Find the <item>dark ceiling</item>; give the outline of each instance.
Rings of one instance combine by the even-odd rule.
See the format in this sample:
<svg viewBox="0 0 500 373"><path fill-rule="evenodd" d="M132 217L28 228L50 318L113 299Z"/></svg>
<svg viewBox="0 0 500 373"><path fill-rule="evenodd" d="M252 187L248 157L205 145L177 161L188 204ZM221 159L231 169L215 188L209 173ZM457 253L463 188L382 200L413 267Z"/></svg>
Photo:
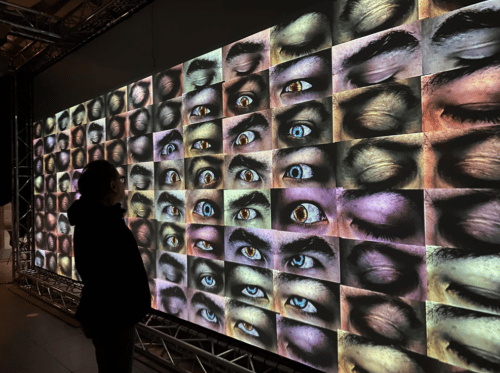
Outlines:
<svg viewBox="0 0 500 373"><path fill-rule="evenodd" d="M0 0L0 76L17 71L36 74L53 64L77 48L108 29L120 21L135 13L153 0L18 0L6 1Z"/></svg>

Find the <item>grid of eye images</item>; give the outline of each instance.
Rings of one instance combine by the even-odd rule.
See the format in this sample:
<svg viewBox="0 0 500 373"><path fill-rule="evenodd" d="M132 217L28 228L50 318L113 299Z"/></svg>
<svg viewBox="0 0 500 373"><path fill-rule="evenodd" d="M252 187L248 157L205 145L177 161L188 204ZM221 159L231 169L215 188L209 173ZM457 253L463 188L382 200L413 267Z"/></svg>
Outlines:
<svg viewBox="0 0 500 373"><path fill-rule="evenodd" d="M100 158L112 162L126 179L127 223L137 240L151 284L154 308L326 372L500 372L500 24L500 1L339 0L308 11L278 25L78 105L36 123L34 140L36 265L75 279L71 229L65 212L78 195L77 181L86 163Z"/></svg>

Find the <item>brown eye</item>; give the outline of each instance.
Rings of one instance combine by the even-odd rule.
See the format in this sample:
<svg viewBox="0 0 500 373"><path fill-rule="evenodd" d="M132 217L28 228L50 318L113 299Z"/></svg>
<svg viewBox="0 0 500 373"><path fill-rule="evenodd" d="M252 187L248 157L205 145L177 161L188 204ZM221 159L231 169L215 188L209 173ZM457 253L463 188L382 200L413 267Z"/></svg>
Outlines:
<svg viewBox="0 0 500 373"><path fill-rule="evenodd" d="M241 146L242 145L246 145L250 143L254 140L256 136L254 132L250 131L246 131L240 134L239 134L235 141L235 145Z"/></svg>
<svg viewBox="0 0 500 373"><path fill-rule="evenodd" d="M202 149L206 149L210 146L209 145L208 141L204 140L203 139L200 143L200 148Z"/></svg>
<svg viewBox="0 0 500 373"><path fill-rule="evenodd" d="M202 106L198 106L193 109L191 114L195 116L204 116L208 115L211 111L208 107L201 105Z"/></svg>
<svg viewBox="0 0 500 373"><path fill-rule="evenodd" d="M244 208L244 209L239 210L235 218L237 219L235 220L249 220L253 219L257 217L257 213L256 210L248 208Z"/></svg>
<svg viewBox="0 0 500 373"><path fill-rule="evenodd" d="M308 215L307 210L304 206L300 205L296 207L293 213L296 221L303 222L305 222L307 219Z"/></svg>
<svg viewBox="0 0 500 373"><path fill-rule="evenodd" d="M256 249L253 247L248 246L244 248L244 252L246 255L247 256L251 258L255 256L256 252Z"/></svg>
<svg viewBox="0 0 500 373"><path fill-rule="evenodd" d="M205 184L207 184L211 183L214 179L213 174L211 173L206 173L204 178Z"/></svg>

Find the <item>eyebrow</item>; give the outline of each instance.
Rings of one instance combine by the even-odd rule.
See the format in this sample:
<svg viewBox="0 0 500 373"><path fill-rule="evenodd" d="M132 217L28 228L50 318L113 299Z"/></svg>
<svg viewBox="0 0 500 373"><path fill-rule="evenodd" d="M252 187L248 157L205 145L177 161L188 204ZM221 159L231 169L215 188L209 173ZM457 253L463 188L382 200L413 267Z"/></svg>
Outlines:
<svg viewBox="0 0 500 373"><path fill-rule="evenodd" d="M190 124L189 125L184 127L184 131L185 135L189 134L195 131L204 126L208 126L212 125L213 126L219 127L222 125L220 119L218 120L210 121L206 122Z"/></svg>
<svg viewBox="0 0 500 373"><path fill-rule="evenodd" d="M251 205L260 205L269 209L270 205L268 198L262 193L256 191L251 193L243 195L243 196L235 200L230 202L229 207L232 209L245 207Z"/></svg>
<svg viewBox="0 0 500 373"><path fill-rule="evenodd" d="M89 132L94 130L97 131L103 131L103 126L99 124L95 123L97 122L93 122L89 125L88 130Z"/></svg>
<svg viewBox="0 0 500 373"><path fill-rule="evenodd" d="M453 248L440 248L430 253L429 258L432 261L445 262L451 260L470 259L474 259L493 255L499 259L498 250L490 251L486 251L482 248L472 247L466 250Z"/></svg>
<svg viewBox="0 0 500 373"><path fill-rule="evenodd" d="M254 53L261 52L264 48L264 44L260 43L245 41L246 42L241 42L237 43L231 47L226 57L226 61L229 62L237 56L249 53Z"/></svg>
<svg viewBox="0 0 500 373"><path fill-rule="evenodd" d="M175 268L181 270L185 270L185 269L184 265L173 256L167 253L162 253L158 261L159 264L163 264L170 265Z"/></svg>
<svg viewBox="0 0 500 373"><path fill-rule="evenodd" d="M444 305L439 305L433 307L428 313L433 319L441 321L443 317L444 318L461 318L484 319L491 319L495 320L500 321L500 317L492 314L488 314L467 309L455 307Z"/></svg>
<svg viewBox="0 0 500 373"><path fill-rule="evenodd" d="M306 13L302 13L292 18L277 25L273 28L271 29L273 34L280 31L284 29L292 24L300 18L304 16L312 15L313 14L317 14L327 18L328 21L330 18L327 12L323 10L313 10L315 11L310 11Z"/></svg>
<svg viewBox="0 0 500 373"><path fill-rule="evenodd" d="M63 176L62 174L59 180L60 182L68 180L70 180L69 174L68 173L64 173Z"/></svg>
<svg viewBox="0 0 500 373"><path fill-rule="evenodd" d="M350 148L346 157L343 162L346 166L353 167L354 162L359 155L364 151L370 148L377 148L393 152L408 152L415 151L422 148L422 144L410 144L402 143L387 139L381 139L374 138L370 139L364 139L354 145Z"/></svg>
<svg viewBox="0 0 500 373"><path fill-rule="evenodd" d="M222 264L222 266L218 265L212 261L205 259L197 257L198 258L194 259L191 265L191 268L194 272L198 266L203 264L208 266L212 272L218 272L223 271L224 267Z"/></svg>
<svg viewBox="0 0 500 373"><path fill-rule="evenodd" d="M169 297L173 297L178 298L184 301L187 301L186 297L184 293L180 287L176 286L171 286L173 287L165 288L160 290L160 297L165 297L165 298Z"/></svg>
<svg viewBox="0 0 500 373"><path fill-rule="evenodd" d="M319 237L315 236L314 237L304 238L299 239L292 242L281 245L280 251L289 254L299 254L305 252L315 252L326 256L331 259L335 258L335 254L332 247L323 239Z"/></svg>
<svg viewBox="0 0 500 373"><path fill-rule="evenodd" d="M152 175L152 171L142 166L138 165L134 165L131 170L130 174L133 176L138 175L147 176L151 177Z"/></svg>
<svg viewBox="0 0 500 373"><path fill-rule="evenodd" d="M480 129L473 130L469 132L464 135L451 139L447 139L433 143L432 147L447 153L451 149L463 148L464 147L469 146L473 143L487 140L494 137L500 138L500 128L486 128Z"/></svg>
<svg viewBox="0 0 500 373"><path fill-rule="evenodd" d="M500 190L489 190L473 190L469 193L448 197L437 199L432 199L432 205L440 210L458 210L456 209L464 210L472 206L482 203L488 202L492 200L500 199Z"/></svg>
<svg viewBox="0 0 500 373"><path fill-rule="evenodd" d="M217 61L207 59L199 58L190 63L186 74L189 75L196 71L201 70L209 69L213 69L217 67Z"/></svg>
<svg viewBox="0 0 500 373"><path fill-rule="evenodd" d="M427 91L435 87L439 87L454 81L473 74L483 69L496 68L496 69L500 68L498 65L498 61L494 60L486 59L485 64L475 64L472 66L468 66L464 68L447 71L436 74L428 81L427 81L423 87L423 90Z"/></svg>
<svg viewBox="0 0 500 373"><path fill-rule="evenodd" d="M405 50L412 52L417 49L420 43L412 34L406 31L392 31L376 40L374 40L364 47L344 60L341 66L345 69L353 67L364 63L377 56L398 50Z"/></svg>
<svg viewBox="0 0 500 373"><path fill-rule="evenodd" d="M285 62L275 66L273 71L272 71L271 75L276 76L274 75L279 75L293 66L307 59L315 60L316 58L328 62L328 64L331 65L330 59L327 54L330 50L326 50L328 51L322 51L315 54L310 55L287 62ZM330 70L331 70L331 66L330 65Z"/></svg>
<svg viewBox="0 0 500 373"><path fill-rule="evenodd" d="M250 82L256 83L261 91L264 91L268 87L264 81L264 79L261 75L257 74L253 74L246 77L240 79L225 89L228 95L232 95L236 92L237 92L246 84Z"/></svg>
<svg viewBox="0 0 500 373"><path fill-rule="evenodd" d="M360 198L369 197L379 194L388 194L395 195L399 196L405 200L406 202L411 203L412 207L417 213L421 218L423 215L423 190L383 190L385 191L362 189L353 189L351 190L344 190L340 197L342 200L347 202L356 200Z"/></svg>
<svg viewBox="0 0 500 373"><path fill-rule="evenodd" d="M158 140L157 144L157 147L162 146L164 146L173 141L182 141L183 137L182 136L178 130L173 130L169 133L168 133Z"/></svg>
<svg viewBox="0 0 500 373"><path fill-rule="evenodd" d="M207 308L209 308L214 312L219 314L223 314L224 312L223 308L219 307L213 300L207 297L207 296L200 292L197 292L192 298L190 303L194 303L207 306Z"/></svg>
<svg viewBox="0 0 500 373"><path fill-rule="evenodd" d="M130 203L143 203L151 206L152 204L152 200L142 194L138 193L135 193L131 199Z"/></svg>
<svg viewBox="0 0 500 373"><path fill-rule="evenodd" d="M382 94L396 94L398 97L403 99L407 105L411 105L413 107L419 105L419 101L410 87L404 84L396 82L389 82L385 84L367 87L360 93L348 99L339 102L339 105L342 110L349 110L354 106L366 104L366 102L375 98Z"/></svg>
<svg viewBox="0 0 500 373"><path fill-rule="evenodd" d="M218 83L211 86L205 87L201 89L192 91L185 94L185 98L188 100L193 100L196 96L201 94L205 91L209 90L214 92L213 94L217 96L219 96L215 98L219 99L221 95L221 90L222 84Z"/></svg>
<svg viewBox="0 0 500 373"><path fill-rule="evenodd" d="M455 35L462 34L475 30L489 28L496 28L499 26L498 21L500 14L500 10L488 9L482 10L472 10L460 12L450 17L444 21L431 38L432 43L438 44L442 44Z"/></svg>
<svg viewBox="0 0 500 373"><path fill-rule="evenodd" d="M205 157L200 157L192 158L188 171L190 173L192 173L197 164L201 162L206 162L213 166L220 166L224 161L225 160L221 159L211 156L203 156Z"/></svg>
<svg viewBox="0 0 500 373"><path fill-rule="evenodd" d="M231 173L235 168L240 167L246 167L257 170L262 171L264 171L268 169L267 164L247 156L237 155L232 160L229 165L228 169Z"/></svg>
<svg viewBox="0 0 500 373"><path fill-rule="evenodd" d="M301 103L293 106L289 109L281 113L276 115L276 120L279 122L287 121L289 120L298 114L306 110L311 109L321 116L321 121L325 121L330 117L323 103L316 101L308 101L310 102Z"/></svg>
<svg viewBox="0 0 500 373"><path fill-rule="evenodd" d="M165 203L170 203L178 206L182 206L184 205L184 201L183 201L179 198L167 192L163 192L158 198L157 202L158 204Z"/></svg>
<svg viewBox="0 0 500 373"><path fill-rule="evenodd" d="M185 232L185 230L180 226L173 223L170 223L166 222L168 223L163 223L160 228L159 231L162 237L163 235L163 231L167 228L171 228L177 234L184 234Z"/></svg>
<svg viewBox="0 0 500 373"><path fill-rule="evenodd" d="M264 129L268 128L269 124L266 119L262 114L258 113L254 113L247 118L238 123L237 125L230 129L229 128L228 135L233 136L238 135L248 129L254 127L260 127Z"/></svg>
<svg viewBox="0 0 500 373"><path fill-rule="evenodd" d="M235 229L229 238L229 243L234 243L240 241L246 242L256 247L269 250L270 248L270 244L256 235L242 228Z"/></svg>
<svg viewBox="0 0 500 373"><path fill-rule="evenodd" d="M225 272L227 276L225 277L229 278L233 276L233 272L242 267L247 269L260 275L266 279L264 280L272 281L273 275L273 271L270 269L253 266L238 264L240 263L233 263L229 262L226 266L226 270ZM244 283L248 282L248 278L240 279ZM229 286L234 285L227 280L226 285ZM265 284L260 284L264 287Z"/></svg>

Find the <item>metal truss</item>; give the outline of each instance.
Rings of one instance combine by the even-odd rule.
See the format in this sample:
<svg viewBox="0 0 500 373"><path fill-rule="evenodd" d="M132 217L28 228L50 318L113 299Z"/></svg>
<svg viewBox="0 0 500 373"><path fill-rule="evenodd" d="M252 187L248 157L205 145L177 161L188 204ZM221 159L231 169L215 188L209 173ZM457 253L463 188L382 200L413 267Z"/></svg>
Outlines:
<svg viewBox="0 0 500 373"><path fill-rule="evenodd" d="M152 314L148 316L147 321L137 326L137 337L136 350L153 360L178 372L206 373L210 372L245 373L257 372L262 373L272 373L276 372L293 373L308 371L302 367L296 370L290 366L294 363L287 360L287 364L276 355L267 354L262 349L259 353L251 352L231 344L229 339L215 333L212 337L169 319L162 315Z"/></svg>
<svg viewBox="0 0 500 373"><path fill-rule="evenodd" d="M12 249L12 275L14 280L19 272L28 270L33 268L34 248L34 226L33 197L34 193L33 184L33 157L32 128L30 124L32 120L32 77L17 73L11 80L12 121L11 125L12 155L12 222L13 226Z"/></svg>
<svg viewBox="0 0 500 373"><path fill-rule="evenodd" d="M75 2L76 6L62 17L58 17L12 4L6 1L0 0L0 22L12 27L6 42L2 47L2 51L10 60L12 68L36 74L58 61L76 49L149 4L153 0L82 0Z"/></svg>
<svg viewBox="0 0 500 373"><path fill-rule="evenodd" d="M16 279L16 283L19 287L63 311L73 316L79 304L82 284L39 268L29 270L20 271Z"/></svg>

